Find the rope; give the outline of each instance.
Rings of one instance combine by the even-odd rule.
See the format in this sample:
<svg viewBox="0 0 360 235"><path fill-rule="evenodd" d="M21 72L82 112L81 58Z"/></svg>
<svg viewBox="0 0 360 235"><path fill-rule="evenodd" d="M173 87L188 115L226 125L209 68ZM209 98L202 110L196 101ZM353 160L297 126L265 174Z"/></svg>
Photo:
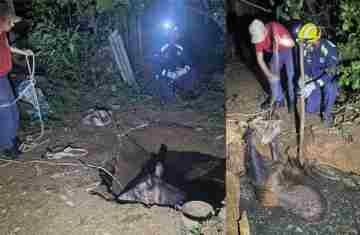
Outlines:
<svg viewBox="0 0 360 235"><path fill-rule="evenodd" d="M37 95L35 85L36 82L34 78L35 70L35 56L31 56L32 58L32 66L30 65L29 56L27 55L25 56L26 60L26 65L30 76L29 81L30 81L28 85L20 92L18 96L14 101L0 105L0 108L4 108L9 107L16 104L24 95L31 87L32 91L32 94L34 98L34 105L37 110L41 127L41 131L39 136L36 138L30 135L26 137L26 140L20 145L19 150L22 152L28 152L32 150L36 147L40 145L42 145L49 141L49 139L47 139L41 142L38 141L43 137L44 133L44 124Z"/></svg>
<svg viewBox="0 0 360 235"><path fill-rule="evenodd" d="M32 66L31 68L30 63L27 55L26 58L26 62L28 70L30 75L30 79L32 87L33 97L34 95L35 106L38 112L38 113L41 129L40 135L36 138L30 135L26 137L26 141L20 145L19 149L23 152L27 152L31 151L36 147L45 143L49 141L49 139L47 139L41 142L39 142L42 137L43 137L44 133L44 123L43 121L39 103L38 98L34 84L35 84L34 73L35 75L35 56L32 56Z"/></svg>
<svg viewBox="0 0 360 235"><path fill-rule="evenodd" d="M23 91L19 93L18 97L13 101L8 103L1 104L0 107L1 108L6 108L11 106L15 104L22 98L29 88L33 85L32 82L32 81L28 84L30 85L27 85Z"/></svg>

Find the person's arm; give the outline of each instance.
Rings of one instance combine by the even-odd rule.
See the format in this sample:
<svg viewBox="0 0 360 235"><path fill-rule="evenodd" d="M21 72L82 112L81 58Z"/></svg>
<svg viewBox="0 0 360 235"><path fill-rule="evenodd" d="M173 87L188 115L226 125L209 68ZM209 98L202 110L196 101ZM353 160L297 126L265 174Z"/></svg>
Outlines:
<svg viewBox="0 0 360 235"><path fill-rule="evenodd" d="M281 36L275 35L275 40L278 45L281 45L288 48L291 48L295 46L295 43L293 39L287 35L284 35L280 37Z"/></svg>
<svg viewBox="0 0 360 235"><path fill-rule="evenodd" d="M295 43L291 36L289 34L285 34L285 33L281 35L278 28L274 25L272 25L271 30L274 42L276 43L274 43L276 46L278 50L279 46L280 45L284 47L291 48L293 48L295 45Z"/></svg>
<svg viewBox="0 0 360 235"><path fill-rule="evenodd" d="M334 79L338 74L338 57L336 45L331 42L327 40L322 46L323 46L326 48L321 50L326 50L326 55L325 59L326 61L324 70L325 70L327 76L322 76L322 78L318 80L320 82L320 86L322 86L327 83L333 81Z"/></svg>
<svg viewBox="0 0 360 235"><path fill-rule="evenodd" d="M17 48L13 47L10 47L11 52L17 54L18 54L26 56L30 56L35 54L30 50L21 50Z"/></svg>
<svg viewBox="0 0 360 235"><path fill-rule="evenodd" d="M264 60L264 57L263 52L258 52L256 53L257 61L261 69L264 73L266 77L267 77L269 81L270 80L274 79L275 76L274 75L269 69Z"/></svg>

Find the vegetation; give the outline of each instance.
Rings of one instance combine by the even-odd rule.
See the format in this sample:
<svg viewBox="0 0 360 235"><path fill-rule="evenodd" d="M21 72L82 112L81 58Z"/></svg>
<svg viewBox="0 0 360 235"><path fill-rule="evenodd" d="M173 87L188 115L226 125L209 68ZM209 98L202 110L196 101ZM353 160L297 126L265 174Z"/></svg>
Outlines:
<svg viewBox="0 0 360 235"><path fill-rule="evenodd" d="M284 0L278 1L270 0L270 2L276 10L276 15L279 20L288 21L300 19L304 21L312 22L322 27L325 36L337 44L338 49L341 60L339 67L340 75L339 83L342 87L353 90L357 90L360 89L360 60L359 55L360 51L360 20L358 16L360 13L360 1L354 0L332 0L328 1L324 0L317 1L311 0Z"/></svg>
<svg viewBox="0 0 360 235"><path fill-rule="evenodd" d="M102 32L98 32L94 33L94 29L102 31L103 27L96 28L96 24L101 22L96 22L95 17L106 9L111 10L112 5L109 4L109 0L97 1L95 5L89 0L85 1L63 0L33 0L34 27L30 36L30 42L32 47L36 52L40 65L46 69L48 77L52 79L66 80L73 82L80 81L81 75L81 69L83 62L87 61L82 52L94 51L98 46L100 41L106 38L97 38L98 35L107 35Z"/></svg>
<svg viewBox="0 0 360 235"><path fill-rule="evenodd" d="M338 46L345 62L340 66L342 73L340 83L344 86L351 86L352 89L356 90L360 89L360 59L359 55L360 51L360 21L359 17L360 11L360 2L355 0L342 0L340 3L341 12L339 16L340 20L340 24L338 26L338 33L339 41Z"/></svg>
<svg viewBox="0 0 360 235"><path fill-rule="evenodd" d="M102 65L96 66L99 54L106 54L111 57L110 53L106 53L102 50L107 43L107 35L115 28L122 29L126 29L125 23L128 16L128 6L126 1L106 0L99 0L95 1L89 0L80 1L72 0L33 0L33 27L29 36L30 49L33 49L37 56L37 68L42 68L41 70L45 71L46 77L54 86L52 91L46 93L55 94L48 97L51 109L56 113L63 113L64 109L70 110L79 106L79 100L81 96L80 88L86 86L91 86L95 88L101 85L102 81L111 81L108 76L121 76L116 74L117 70L110 71L106 70L107 75L106 77L104 67L108 68L109 60L103 60Z"/></svg>

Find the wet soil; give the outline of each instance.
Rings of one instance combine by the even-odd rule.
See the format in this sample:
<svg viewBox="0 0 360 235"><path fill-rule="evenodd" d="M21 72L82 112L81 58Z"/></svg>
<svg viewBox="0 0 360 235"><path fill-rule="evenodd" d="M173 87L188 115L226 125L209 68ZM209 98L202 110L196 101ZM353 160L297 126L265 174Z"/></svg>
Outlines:
<svg viewBox="0 0 360 235"><path fill-rule="evenodd" d="M280 208L263 208L255 198L254 189L245 175L240 178L242 183L241 191L242 197L246 199L241 207L247 210L250 226L250 232L255 235L272 234L286 235L295 234L360 234L359 219L359 207L360 191L356 188L351 188L340 182L326 179L322 177L305 177L304 180L307 185L319 190L324 198L324 202L327 206L327 210L326 214L322 220L316 223L311 223L304 221ZM225 74L226 94L226 105L227 113L236 114L241 120L245 121L255 117L255 114L260 111L260 103L264 100L265 94L264 90L257 78L256 73L246 65L238 61L233 61L227 65ZM321 132L321 143L325 143L336 146L333 149L342 149L346 148L346 154L342 157L356 156L358 151L357 147L360 134L359 128L352 127L352 136L354 141L351 145L351 150L345 146L350 146L344 141L334 141L334 135L335 129L325 129L318 114L306 114L306 126L311 126ZM283 120L280 142L282 157L286 157L285 150L289 147L296 147L295 116L288 113L286 108L280 108L277 112L281 120ZM263 153L269 153L269 151L263 151Z"/></svg>

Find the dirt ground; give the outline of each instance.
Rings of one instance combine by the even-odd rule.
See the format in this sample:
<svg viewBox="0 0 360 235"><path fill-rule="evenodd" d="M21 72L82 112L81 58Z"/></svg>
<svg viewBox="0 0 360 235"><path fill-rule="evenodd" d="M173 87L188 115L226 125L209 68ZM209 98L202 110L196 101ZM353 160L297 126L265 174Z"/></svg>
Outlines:
<svg viewBox="0 0 360 235"><path fill-rule="evenodd" d="M280 208L263 208L255 199L254 189L250 183L247 176L241 176L242 185L241 190L242 197L250 200L250 204L242 205L247 209L250 226L250 231L252 235L274 234L284 235L291 234L342 234L360 234L359 217L359 202L360 196L359 187L350 187L342 182L326 179L322 177L313 177L305 178L306 183L322 193L324 202L327 206L327 211L325 216L319 223L308 223L300 219ZM259 110L259 105L264 99L264 90L257 79L255 73L244 64L236 60L228 64L225 74L226 94L226 105L227 113L236 114L242 120L248 120L254 117L252 114L256 114ZM358 157L360 130L355 126L350 127L353 141L351 144L341 140L336 129L325 129L318 114L306 114L306 126L312 126L319 134L316 136L322 140L314 142L311 150L315 155L315 150L321 153L321 147L324 155L329 154L335 155L339 159L354 159ZM285 149L296 146L295 123L295 118L294 114L288 114L286 108L281 108L278 112L280 119L283 120L282 129L282 133L280 139L280 145L282 156L285 157Z"/></svg>
<svg viewBox="0 0 360 235"><path fill-rule="evenodd" d="M89 194L86 189L93 188L100 179L96 169L85 167L75 158L67 157L57 160L42 159L47 147L64 146L70 144L74 147L80 147L85 149L90 153L81 159L85 162L101 166L105 160L112 154L118 141L117 135L125 132L142 124L151 123L148 127L132 131L128 134L149 152L157 152L161 144L166 144L169 150L182 151L195 151L219 157L224 158L224 129L207 125L208 121L211 117L194 109L181 107L169 107L165 109L153 106L143 105L133 105L120 111L114 111L113 124L103 128L91 128L83 126L80 121L82 117L82 113L67 114L62 126L47 126L45 138L49 138L50 142L38 147L31 152L23 154L21 162L0 162L0 234L46 235L50 234L103 235L119 234L126 235L172 235L185 234L180 212L166 207L158 207L146 208L139 204L119 204L115 202L109 202L98 196ZM204 234L223 234L223 221L209 226ZM27 133L20 133L23 138ZM33 131L39 130L34 127Z"/></svg>

